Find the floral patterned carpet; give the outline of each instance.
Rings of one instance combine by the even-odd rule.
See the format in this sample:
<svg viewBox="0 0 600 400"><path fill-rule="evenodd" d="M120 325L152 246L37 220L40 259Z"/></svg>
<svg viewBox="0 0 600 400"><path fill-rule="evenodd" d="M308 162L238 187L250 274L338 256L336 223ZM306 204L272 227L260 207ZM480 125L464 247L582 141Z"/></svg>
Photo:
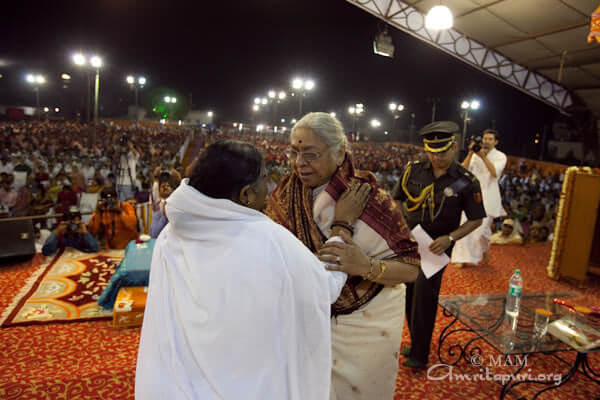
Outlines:
<svg viewBox="0 0 600 400"><path fill-rule="evenodd" d="M0 399L133 399L136 357L140 329L113 329L110 321L93 321L8 327L0 330ZM459 270L449 266L444 275L441 294L490 293L504 293L510 276L515 268L520 268L524 278L524 291L575 291L588 298L593 305L600 305L600 279L592 275L582 290L567 282L552 280L546 277L545 268L548 261L550 245L540 245L492 247L490 253L491 259L489 267L472 267ZM400 366L395 400L410 399L450 400L457 399L486 399L499 398L501 386L496 382L441 379L428 379L426 371L413 371ZM31 276L45 260L39 255L32 261L16 265L0 267L0 313L4 312ZM578 372L566 385L542 394L538 399L600 399L600 385L593 383ZM527 369L534 374L565 374L570 366L550 355L536 355L528 359ZM451 321L438 312L429 365L437 364L437 347L440 331ZM506 399L531 398L540 388L532 384L517 386L514 393L509 393ZM461 360L454 369L455 374L479 374L476 367ZM600 372L600 352L589 356L591 367ZM568 362L573 362L575 352L564 352L559 355ZM497 354L489 345L481 344L484 354ZM453 340L458 342L471 338L466 334L457 334ZM498 371L509 373L510 369L498 367ZM405 327L404 341L408 343L408 333Z"/></svg>
<svg viewBox="0 0 600 400"><path fill-rule="evenodd" d="M5 327L19 325L39 324L62 321L83 321L97 319L109 319L113 316L111 310L105 310L97 304L97 300L105 288L123 256L123 250L115 250L94 254L83 253L69 247L66 251L58 253L55 257L49 257L28 280L29 282L13 300L12 306L7 307L4 313L4 318L0 318L0 326Z"/></svg>

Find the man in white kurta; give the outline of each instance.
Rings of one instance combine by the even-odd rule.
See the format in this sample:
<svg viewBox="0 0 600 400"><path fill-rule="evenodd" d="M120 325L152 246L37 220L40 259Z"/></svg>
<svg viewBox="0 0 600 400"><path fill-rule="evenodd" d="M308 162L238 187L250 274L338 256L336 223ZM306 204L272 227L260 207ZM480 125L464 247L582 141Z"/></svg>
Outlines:
<svg viewBox="0 0 600 400"><path fill-rule="evenodd" d="M189 185L185 178L167 201L166 212L169 222L156 241L151 268L148 296L141 335L136 374L135 399L280 400L324 400L329 398L331 377L331 341L330 306L337 299L346 279L346 275L325 270L322 263L291 233L261 213L228 200L207 197Z"/></svg>
<svg viewBox="0 0 600 400"><path fill-rule="evenodd" d="M481 150L475 154L471 144L469 153L462 164L478 178L481 188L483 203L487 216L479 227L461 240L457 242L452 252L452 262L456 268L460 268L465 264L476 264L483 259L484 263L487 263L487 252L489 248L491 233L491 224L494 218L506 215L502 204L498 180L502 174L507 162L507 158L505 154L495 148L498 143L498 133L493 130L487 130L483 132ZM461 221L465 223L466 217L463 212Z"/></svg>

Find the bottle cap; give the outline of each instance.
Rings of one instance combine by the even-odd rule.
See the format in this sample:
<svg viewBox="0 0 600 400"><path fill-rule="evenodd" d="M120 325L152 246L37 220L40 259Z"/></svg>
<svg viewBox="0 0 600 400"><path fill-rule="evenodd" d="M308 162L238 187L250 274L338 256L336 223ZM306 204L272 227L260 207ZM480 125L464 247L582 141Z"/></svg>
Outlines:
<svg viewBox="0 0 600 400"><path fill-rule="evenodd" d="M520 274L520 270L518 269L516 269L515 272L516 274Z"/></svg>

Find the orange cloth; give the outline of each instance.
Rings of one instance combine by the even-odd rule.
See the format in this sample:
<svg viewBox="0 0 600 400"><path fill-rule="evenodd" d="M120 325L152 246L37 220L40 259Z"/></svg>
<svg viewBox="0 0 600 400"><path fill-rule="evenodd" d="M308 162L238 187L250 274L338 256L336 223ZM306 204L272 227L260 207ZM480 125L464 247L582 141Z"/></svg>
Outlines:
<svg viewBox="0 0 600 400"><path fill-rule="evenodd" d="M125 202L120 202L118 207L122 210L120 214L109 212L94 212L88 226L89 232L100 240L104 237L106 240L108 248L115 249L124 249L130 241L138 238L137 223L137 218L134 208L129 204Z"/></svg>

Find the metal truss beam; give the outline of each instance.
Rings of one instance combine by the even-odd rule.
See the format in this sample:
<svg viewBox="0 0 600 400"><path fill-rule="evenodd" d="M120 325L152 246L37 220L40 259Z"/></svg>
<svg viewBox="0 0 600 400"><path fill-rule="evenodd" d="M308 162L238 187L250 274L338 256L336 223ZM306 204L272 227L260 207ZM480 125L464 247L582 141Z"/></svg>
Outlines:
<svg viewBox="0 0 600 400"><path fill-rule="evenodd" d="M494 49L488 48L455 29L451 29L443 31L431 31L425 28L425 15L410 5L400 0L345 0L350 3L370 13L402 31L438 49L499 80L504 82L537 99L562 111L572 104L572 96L568 89L538 73L514 62Z"/></svg>

